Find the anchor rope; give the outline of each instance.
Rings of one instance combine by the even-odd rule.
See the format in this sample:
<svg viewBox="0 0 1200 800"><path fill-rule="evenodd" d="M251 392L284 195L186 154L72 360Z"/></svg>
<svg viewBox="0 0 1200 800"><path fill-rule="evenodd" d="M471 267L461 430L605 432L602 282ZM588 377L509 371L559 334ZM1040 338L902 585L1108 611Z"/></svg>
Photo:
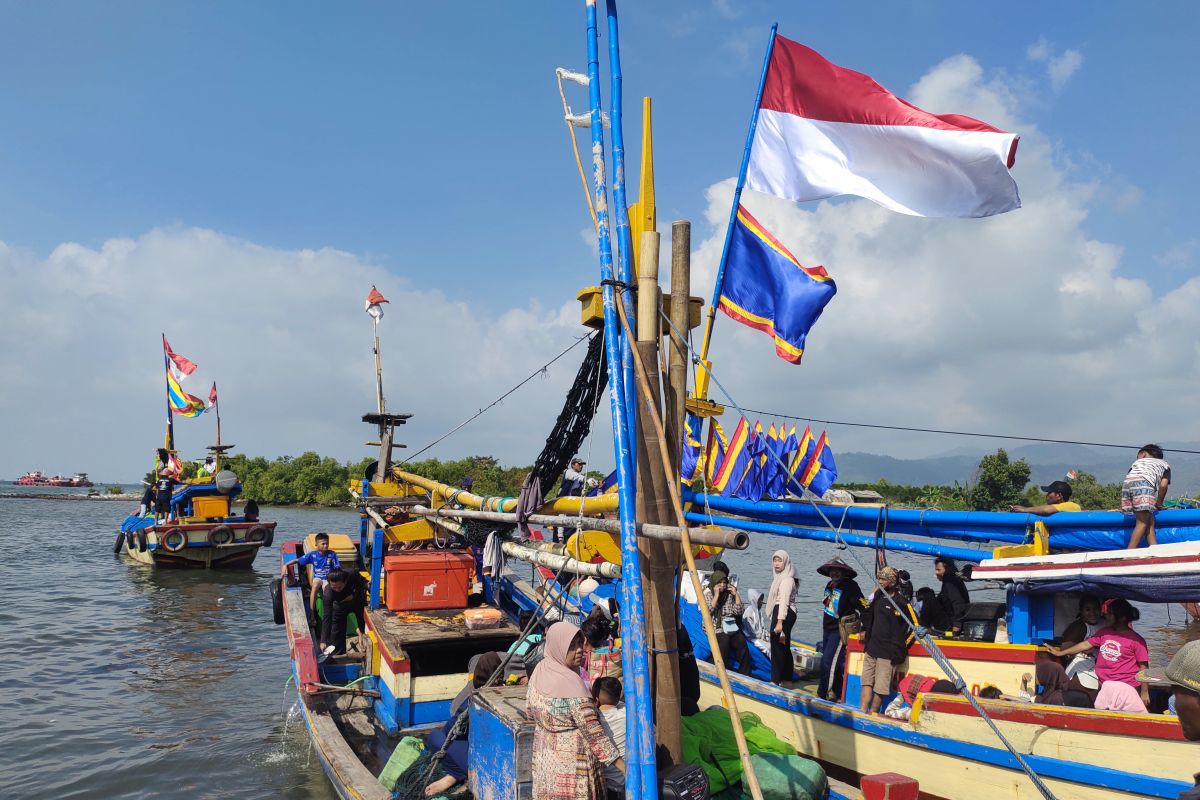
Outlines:
<svg viewBox="0 0 1200 800"><path fill-rule="evenodd" d="M892 607L942 670L951 678L957 690L970 704L1000 740L1043 797L1047 800L1055 800L1055 796L1037 773L1026 761L995 723L968 688L962 676L940 649L926 627L913 623L887 591L880 584L874 570L869 570L842 538L839 527L835 526L809 492L805 491L804 496L818 513L837 539L846 549L847 554L858 566L862 572L870 574L872 583ZM746 409L740 406L732 395L721 383L711 368L706 367L709 376L728 401L742 416L746 416ZM787 466L777 454L767 451L786 471ZM688 349L694 362L699 363L699 357L689 344ZM660 311L660 315L679 333L668 317Z"/></svg>

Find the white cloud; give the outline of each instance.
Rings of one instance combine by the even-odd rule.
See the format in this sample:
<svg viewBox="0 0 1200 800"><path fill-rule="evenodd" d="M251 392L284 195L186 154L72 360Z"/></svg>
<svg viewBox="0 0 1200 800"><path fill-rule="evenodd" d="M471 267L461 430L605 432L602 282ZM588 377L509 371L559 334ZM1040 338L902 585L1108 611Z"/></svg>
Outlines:
<svg viewBox="0 0 1200 800"><path fill-rule="evenodd" d="M1198 433L1192 402L1194 375L1200 366L1200 319L1194 313L1200 277L1157 297L1146 282L1118 276L1122 246L1090 238L1082 228L1092 205L1099 202L1094 184L1067 177L1050 143L1022 114L1021 98L1002 80L988 76L974 59L960 54L933 67L908 94L920 108L969 114L1023 135L1015 171L1025 207L1015 212L982 220L920 219L892 213L865 200L843 200L799 206L748 191L742 202L805 263L825 265L840 288L810 336L803 366L793 368L775 356L767 338L722 316L714 336L715 375L749 407L830 419L1100 440L1195 438ZM697 231L694 285L708 297L725 232L732 180L710 186L706 215L714 231L706 238ZM923 454L945 448L945 440L831 428L836 449ZM1131 414L1130 409L1144 408L1152 396L1151 412Z"/></svg>
<svg viewBox="0 0 1200 800"><path fill-rule="evenodd" d="M1047 75L1050 80L1052 88L1056 91L1060 91L1074 74L1082 65L1084 59L1082 53L1074 49L1068 49L1060 53L1056 52L1054 46L1045 37L1041 37L1038 41L1027 48L1027 58L1032 61L1046 64Z"/></svg>
<svg viewBox="0 0 1200 800"><path fill-rule="evenodd" d="M372 433L358 418L375 404L370 318L362 311L365 294L373 283L391 300L380 328L388 409L416 414L400 435L415 450L478 410L580 336L577 305L548 311L535 306L493 312L451 300L453 275L440 287L418 288L353 254L330 249L285 251L240 241L206 229L157 229L135 239L112 239L96 249L65 242L44 259L0 244L0 418L0 475L7 479L34 467L54 471L85 470L102 480L132 479L147 470L149 452L161 439L165 415L159 334L165 331L174 349L201 365L184 387L206 398L210 379L217 379L221 393L223 437L247 454L274 456L312 450L344 459L365 457ZM510 463L530 463L540 449L583 355L582 345L518 393L431 454L446 457L488 452ZM212 419L176 420L176 434L186 457L198 457L213 439ZM597 441L598 452L608 444L604 434Z"/></svg>

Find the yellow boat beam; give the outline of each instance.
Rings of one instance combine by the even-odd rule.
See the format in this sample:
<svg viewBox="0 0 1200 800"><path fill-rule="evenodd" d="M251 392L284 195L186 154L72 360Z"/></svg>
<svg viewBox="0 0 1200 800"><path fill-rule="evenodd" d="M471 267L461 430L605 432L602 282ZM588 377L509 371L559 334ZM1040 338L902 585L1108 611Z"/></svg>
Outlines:
<svg viewBox="0 0 1200 800"><path fill-rule="evenodd" d="M394 480L424 489L432 495L442 498L447 502L483 511L510 513L515 511L517 502L516 497L485 497L393 467L392 474ZM595 514L618 511L618 498L614 493L588 497L562 497L546 503L539 509L539 513L572 514L590 513Z"/></svg>

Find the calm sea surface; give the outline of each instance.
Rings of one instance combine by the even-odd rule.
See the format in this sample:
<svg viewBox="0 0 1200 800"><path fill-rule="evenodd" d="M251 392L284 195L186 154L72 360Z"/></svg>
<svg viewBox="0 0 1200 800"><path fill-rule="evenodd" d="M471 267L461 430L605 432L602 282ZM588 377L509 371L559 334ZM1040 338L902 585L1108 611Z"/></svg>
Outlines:
<svg viewBox="0 0 1200 800"><path fill-rule="evenodd" d="M0 666L0 797L15 798L282 798L322 800L334 797L315 756L311 756L303 722L292 710L296 700L283 628L273 624L267 582L278 565L278 544L260 553L252 570L235 572L155 570L110 554L118 526L136 502L20 499L6 485L0 496L0 537L6 553L0 560L0 579L5 600L0 610L4 655ZM263 517L279 521L275 543L318 530L357 531L356 512L268 509Z"/></svg>
<svg viewBox="0 0 1200 800"><path fill-rule="evenodd" d="M0 536L6 551L0 562L0 585L4 586L0 620L5 655L0 664L0 794L6 798L282 798L322 800L333 797L296 713L284 632L272 622L267 584L277 565L277 546L261 553L251 572L181 572L150 569L110 555L117 528L132 502L22 499L6 486L0 489ZM779 546L790 552L802 576L796 639L816 639L822 579L814 568L838 551L831 545L757 535L750 551L726 556L742 587L768 588L770 553ZM1154 663L1161 664L1184 640L1200 636L1178 606L1145 607L1138 628L1151 643ZM279 521L276 543L318 530L356 532L357 514L347 511L268 509L263 516ZM930 560L895 554L890 563L911 570L915 585L937 586ZM1002 599L1001 592L972 591L976 599ZM864 563L872 563L872 551L854 551Z"/></svg>

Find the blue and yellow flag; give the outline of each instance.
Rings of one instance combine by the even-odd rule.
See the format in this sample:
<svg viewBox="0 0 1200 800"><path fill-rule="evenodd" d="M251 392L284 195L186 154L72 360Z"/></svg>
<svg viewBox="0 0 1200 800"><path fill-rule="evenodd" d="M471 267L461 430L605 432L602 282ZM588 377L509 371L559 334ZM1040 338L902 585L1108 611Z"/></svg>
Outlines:
<svg viewBox="0 0 1200 800"><path fill-rule="evenodd" d="M715 486L715 481L719 468L723 462L728 443L727 438L719 422L714 417L709 424L709 432L706 450L705 463L703 469L707 486Z"/></svg>
<svg viewBox="0 0 1200 800"><path fill-rule="evenodd" d="M826 434L822 433L813 448L812 455L800 470L798 481L806 488L819 497L823 496L827 490L831 488L837 477L837 468L832 451L828 444Z"/></svg>
<svg viewBox="0 0 1200 800"><path fill-rule="evenodd" d="M809 331L836 292L836 285L823 267L806 268L740 204L729 243L729 251L718 306L731 318L772 336L778 356L792 363L800 363Z"/></svg>
<svg viewBox="0 0 1200 800"><path fill-rule="evenodd" d="M721 462L711 483L712 490L726 497L734 496L750 466L751 454L748 446L752 433L745 418L741 418L730 437Z"/></svg>
<svg viewBox="0 0 1200 800"><path fill-rule="evenodd" d="M205 406L204 401L187 393L183 390L169 368L167 371L168 401L172 413L184 417L196 417L203 413Z"/></svg>
<svg viewBox="0 0 1200 800"><path fill-rule="evenodd" d="M690 483L700 475L703 468L704 458L700 437L703 424L703 418L695 414L686 414L681 453L681 479L686 483Z"/></svg>

